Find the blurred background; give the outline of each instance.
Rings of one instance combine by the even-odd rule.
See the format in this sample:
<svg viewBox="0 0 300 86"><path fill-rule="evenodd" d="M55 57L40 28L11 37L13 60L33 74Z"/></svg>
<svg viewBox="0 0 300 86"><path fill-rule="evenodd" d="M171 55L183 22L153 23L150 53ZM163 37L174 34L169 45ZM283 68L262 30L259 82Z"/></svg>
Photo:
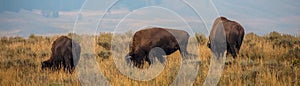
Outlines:
<svg viewBox="0 0 300 86"><path fill-rule="evenodd" d="M100 18L99 15L105 13L105 10L112 7L108 12L110 13L108 19L122 19L126 15L131 12L135 10L143 7L152 6L156 6L165 7L177 13L183 17L189 17L186 19L193 28L194 32L199 32L206 33L210 31L203 31L204 26L203 21L197 16L193 10L184 4L184 2L180 0L110 0L89 0L83 8L86 11L85 14L78 14L81 8L84 4L85 0L0 0L0 36L16 36L27 37L31 34L44 35L48 35L63 34L67 33L72 32L73 27L76 19L78 15L84 19L91 18L84 22L88 22L87 23ZM300 21L300 11L299 4L300 6L300 1L296 0L283 1L279 0L268 1L264 0L253 0L249 1L229 0L226 1L222 0L214 0L208 3L208 0L200 0L204 2L198 5L206 5L213 3L220 16L224 16L229 19L237 21L241 23L246 29L246 33L253 32L259 35L263 35L273 31L290 34L296 36L298 36L300 32L300 25L298 24ZM112 32L114 28L112 27L105 27L105 25L110 25L107 23L103 24L104 29L98 30L98 32ZM205 15L210 15L209 11L205 10L199 13L200 16ZM118 1L113 6L112 3ZM187 2L193 0L186 0ZM215 19L209 19L212 21ZM170 24L175 22L169 22Z"/></svg>

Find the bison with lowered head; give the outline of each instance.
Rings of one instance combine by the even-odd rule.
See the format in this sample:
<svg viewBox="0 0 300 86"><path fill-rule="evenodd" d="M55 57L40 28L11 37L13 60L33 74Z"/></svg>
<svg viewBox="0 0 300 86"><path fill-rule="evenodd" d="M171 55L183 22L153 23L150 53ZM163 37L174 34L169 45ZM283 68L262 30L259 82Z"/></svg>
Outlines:
<svg viewBox="0 0 300 86"><path fill-rule="evenodd" d="M144 61L148 62L149 65L153 64L150 62L151 57L149 57L149 52L153 50L156 56L162 64L163 60L159 59L159 57L161 58L163 53L164 54L169 55L178 50L179 50L182 56L186 55L184 54L188 54L187 51L187 45L189 37L189 35L186 31L180 30L168 29L156 27L151 27L153 28L149 28L138 31L134 34L132 42L131 51L127 54L126 58L127 62L128 63L132 62L135 67L142 68Z"/></svg>
<svg viewBox="0 0 300 86"><path fill-rule="evenodd" d="M237 55L238 52L239 54L240 47L241 47L244 36L244 29L238 22L229 20L227 18L223 17L218 17L214 22L212 29L210 33L208 45L207 45L214 53L218 52L217 53L225 52L226 49L228 53L226 54L232 54L232 55L235 59ZM222 45L222 43L225 44L227 45ZM224 32L225 30L225 34ZM223 37L224 36L226 37Z"/></svg>
<svg viewBox="0 0 300 86"><path fill-rule="evenodd" d="M69 71L71 74L74 71L75 67L77 64L79 60L81 49L80 45L76 42L66 36L62 36L58 38L53 42L51 50L52 53L50 59L47 60L42 62L42 68L43 70L47 68L54 70L62 69L61 68L62 66L65 71Z"/></svg>

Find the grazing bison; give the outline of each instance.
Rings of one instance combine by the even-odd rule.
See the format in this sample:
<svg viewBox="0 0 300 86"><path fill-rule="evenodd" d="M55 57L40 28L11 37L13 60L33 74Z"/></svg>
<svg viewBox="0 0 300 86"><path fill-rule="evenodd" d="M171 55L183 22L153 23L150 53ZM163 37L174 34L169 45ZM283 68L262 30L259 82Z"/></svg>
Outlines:
<svg viewBox="0 0 300 86"><path fill-rule="evenodd" d="M79 60L81 49L80 45L71 39L65 36L61 36L53 42L51 50L52 53L50 59L47 60L42 62L42 69L48 68L53 70L57 70L63 67L65 71L69 71L71 74L74 71L75 67L77 64Z"/></svg>
<svg viewBox="0 0 300 86"><path fill-rule="evenodd" d="M224 17L220 17L216 19L213 25L209 38L208 47L215 51L216 52L225 52L226 49L228 53L232 54L233 57L236 58L236 53L239 53L240 47L241 47L244 35L244 28L238 23L234 21L228 20L228 19ZM221 36L226 36L226 38L227 39L223 41L225 42L226 41L226 45L228 46L223 46L219 43L222 43L222 38ZM212 49L212 41L213 41L216 47L213 48L219 48L217 49ZM225 29L225 33L224 35L224 31ZM228 47L227 48L227 49L224 48Z"/></svg>
<svg viewBox="0 0 300 86"><path fill-rule="evenodd" d="M134 66L139 67L137 68L142 68L144 61L148 62L149 66L150 65L152 64L149 57L149 53L150 51L154 51L155 54L158 58L161 63L164 61L161 59L163 54L169 55L178 50L180 51L182 56L184 56L189 53L187 53L187 45L189 37L189 34L186 32L181 30L167 29L156 27L151 27L153 28L149 28L138 31L134 34L132 43L131 50L127 55L126 58L128 64L130 61L133 62Z"/></svg>

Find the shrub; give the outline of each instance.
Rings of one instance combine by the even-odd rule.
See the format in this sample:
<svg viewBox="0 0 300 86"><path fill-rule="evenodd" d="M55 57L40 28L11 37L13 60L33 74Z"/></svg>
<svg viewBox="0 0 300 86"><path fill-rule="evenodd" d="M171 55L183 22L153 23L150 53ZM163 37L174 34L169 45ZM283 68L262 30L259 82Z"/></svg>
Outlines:
<svg viewBox="0 0 300 86"><path fill-rule="evenodd" d="M97 43L98 45L103 47L104 48L108 50L110 50L111 47L112 33L100 33L100 37L97 37Z"/></svg>
<svg viewBox="0 0 300 86"><path fill-rule="evenodd" d="M77 42L80 42L81 40L81 39L80 35L79 35L75 33L68 33L68 35L67 36L73 40Z"/></svg>
<svg viewBox="0 0 300 86"><path fill-rule="evenodd" d="M8 37L4 36L5 37L1 37L1 43L2 45L10 43L9 42L9 41Z"/></svg>
<svg viewBox="0 0 300 86"><path fill-rule="evenodd" d="M27 51L26 54L27 56L32 57L37 57L37 56L36 52L31 51Z"/></svg>
<svg viewBox="0 0 300 86"><path fill-rule="evenodd" d="M98 56L104 58L105 59L109 58L109 57L111 54L111 52L107 51L100 51L98 54Z"/></svg>
<svg viewBox="0 0 300 86"><path fill-rule="evenodd" d="M267 37L267 39L272 40L273 40L277 39L281 37L281 34L275 31L271 32Z"/></svg>
<svg viewBox="0 0 300 86"><path fill-rule="evenodd" d="M276 32L272 32L264 38L267 38L265 39L272 41L275 47L276 46L281 46L285 48L291 48L295 45L300 45L300 39L296 37L292 36L288 34L283 34L281 35L280 33Z"/></svg>
<svg viewBox="0 0 300 86"><path fill-rule="evenodd" d="M284 55L290 58L292 58L299 59L300 61L300 48L298 47L291 49Z"/></svg>
<svg viewBox="0 0 300 86"><path fill-rule="evenodd" d="M96 43L100 46L101 46L106 49L109 50L110 50L111 44L108 42L100 42Z"/></svg>
<svg viewBox="0 0 300 86"><path fill-rule="evenodd" d="M129 30L129 31L125 33L125 36L129 37L133 36L134 32L131 30Z"/></svg>
<svg viewBox="0 0 300 86"><path fill-rule="evenodd" d="M293 60L292 63L292 67L299 66L300 66L300 59L296 60Z"/></svg>
<svg viewBox="0 0 300 86"><path fill-rule="evenodd" d="M200 33L202 34L196 33L195 36L197 40L197 41L200 45L204 45L205 44L207 40L204 34Z"/></svg>
<svg viewBox="0 0 300 86"><path fill-rule="evenodd" d="M36 36L34 34L30 34L29 39L34 39Z"/></svg>
<svg viewBox="0 0 300 86"><path fill-rule="evenodd" d="M9 39L10 43L21 42L25 42L26 40L22 37L16 36L18 37L10 37Z"/></svg>
<svg viewBox="0 0 300 86"><path fill-rule="evenodd" d="M44 39L43 36L37 36L33 34L32 33L26 41L26 43L35 44L38 42L40 42Z"/></svg>
<svg viewBox="0 0 300 86"><path fill-rule="evenodd" d="M48 56L48 52L41 52L41 56L44 57Z"/></svg>

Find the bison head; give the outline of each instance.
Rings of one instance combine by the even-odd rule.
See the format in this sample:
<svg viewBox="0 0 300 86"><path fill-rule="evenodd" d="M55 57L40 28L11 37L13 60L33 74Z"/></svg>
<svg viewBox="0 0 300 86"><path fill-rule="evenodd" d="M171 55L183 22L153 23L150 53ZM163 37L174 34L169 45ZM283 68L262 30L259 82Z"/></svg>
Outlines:
<svg viewBox="0 0 300 86"><path fill-rule="evenodd" d="M126 56L126 63L129 64L134 64L132 65L139 68L143 68L142 67L144 64L145 57L143 57L143 55L134 54L130 54Z"/></svg>
<svg viewBox="0 0 300 86"><path fill-rule="evenodd" d="M46 68L50 68L53 64L51 62L47 61L44 61L41 63L42 65L41 69L44 70Z"/></svg>

